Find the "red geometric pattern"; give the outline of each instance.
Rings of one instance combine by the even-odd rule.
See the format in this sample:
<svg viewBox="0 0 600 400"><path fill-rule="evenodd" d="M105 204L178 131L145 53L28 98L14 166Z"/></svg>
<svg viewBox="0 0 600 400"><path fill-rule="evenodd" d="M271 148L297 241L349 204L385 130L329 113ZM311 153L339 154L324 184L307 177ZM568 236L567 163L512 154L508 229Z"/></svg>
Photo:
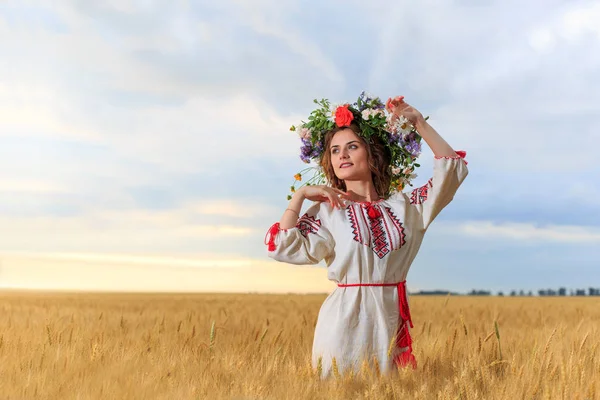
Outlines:
<svg viewBox="0 0 600 400"><path fill-rule="evenodd" d="M385 207L385 209L387 213L391 219L395 228L397 229L394 231L399 233L398 240L399 244L398 249L406 244L406 234L405 234L403 225L398 218L393 212L391 208L389 207Z"/></svg>
<svg viewBox="0 0 600 400"><path fill-rule="evenodd" d="M313 216L309 216L305 213L298 221L296 225L300 232L304 237L307 237L309 233L317 233L321 225L321 220L317 219Z"/></svg>
<svg viewBox="0 0 600 400"><path fill-rule="evenodd" d="M380 259L381 259L390 252L389 245L387 239L386 231L383 227L383 222L381 217L373 218L369 217L368 216L372 239L372 244L371 248Z"/></svg>
<svg viewBox="0 0 600 400"><path fill-rule="evenodd" d="M393 212L391 208L378 205L373 205L369 206L356 204L353 204L347 207L347 214L352 230L353 240L366 246L371 248L374 253L381 259L391 252L400 248L406 243L406 235L402 224ZM372 215L379 215L375 217L369 216L369 209L376 208L378 212Z"/></svg>
<svg viewBox="0 0 600 400"><path fill-rule="evenodd" d="M425 202L427 200L428 196L428 191L431 186L432 188L432 177L426 184L413 190L411 193L410 204L421 204Z"/></svg>
<svg viewBox="0 0 600 400"><path fill-rule="evenodd" d="M359 225L357 219L356 211L355 211L354 207L348 207L348 215L350 222L351 227L353 231L354 239L356 241L360 243L362 243L362 237L359 229Z"/></svg>

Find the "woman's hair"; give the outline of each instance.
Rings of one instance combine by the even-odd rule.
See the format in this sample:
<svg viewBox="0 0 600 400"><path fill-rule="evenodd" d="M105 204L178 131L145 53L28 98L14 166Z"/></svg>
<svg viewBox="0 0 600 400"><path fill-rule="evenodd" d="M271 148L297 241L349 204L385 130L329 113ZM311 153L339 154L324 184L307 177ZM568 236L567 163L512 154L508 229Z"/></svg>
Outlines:
<svg viewBox="0 0 600 400"><path fill-rule="evenodd" d="M320 162L322 168L328 181L329 181L332 187L345 191L347 190L345 182L336 176L334 170L331 160L331 153L330 148L331 142L335 134L340 131L347 128L351 129L360 139L367 149L369 167L371 172L371 177L378 195L382 198L387 198L392 177L390 169L390 163L391 155L377 135L372 136L371 143L367 143L365 139L361 136L360 128L357 124L353 123L347 127L337 127L326 133L324 143L324 148Z"/></svg>

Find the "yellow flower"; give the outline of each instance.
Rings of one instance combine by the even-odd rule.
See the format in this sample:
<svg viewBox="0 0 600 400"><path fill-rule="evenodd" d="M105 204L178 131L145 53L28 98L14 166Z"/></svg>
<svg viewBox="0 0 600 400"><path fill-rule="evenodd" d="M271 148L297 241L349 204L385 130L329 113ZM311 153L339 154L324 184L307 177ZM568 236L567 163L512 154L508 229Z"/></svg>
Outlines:
<svg viewBox="0 0 600 400"><path fill-rule="evenodd" d="M295 187L293 186L291 186L291 189L290 189L292 193L295 193Z"/></svg>
<svg viewBox="0 0 600 400"><path fill-rule="evenodd" d="M290 129L290 131L295 131L296 130L295 126L291 126Z"/></svg>
<svg viewBox="0 0 600 400"><path fill-rule="evenodd" d="M401 191L404 189L404 183L400 183L397 187L398 190Z"/></svg>
<svg viewBox="0 0 600 400"><path fill-rule="evenodd" d="M300 181L302 180L301 174L299 173L295 175L294 176L295 180Z"/></svg>

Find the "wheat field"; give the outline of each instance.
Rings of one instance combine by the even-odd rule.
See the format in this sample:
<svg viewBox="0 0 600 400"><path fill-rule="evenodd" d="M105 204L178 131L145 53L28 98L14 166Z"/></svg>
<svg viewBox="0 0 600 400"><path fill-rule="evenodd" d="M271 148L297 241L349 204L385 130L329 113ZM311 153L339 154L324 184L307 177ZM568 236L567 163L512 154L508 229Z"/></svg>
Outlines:
<svg viewBox="0 0 600 400"><path fill-rule="evenodd" d="M88 294L0 292L0 399L369 399L598 399L600 395L600 298L545 298L411 297L414 349L419 369L402 370L395 376L382 376L366 366L355 374L320 380L310 366L310 354L315 321L324 295L198 294Z"/></svg>

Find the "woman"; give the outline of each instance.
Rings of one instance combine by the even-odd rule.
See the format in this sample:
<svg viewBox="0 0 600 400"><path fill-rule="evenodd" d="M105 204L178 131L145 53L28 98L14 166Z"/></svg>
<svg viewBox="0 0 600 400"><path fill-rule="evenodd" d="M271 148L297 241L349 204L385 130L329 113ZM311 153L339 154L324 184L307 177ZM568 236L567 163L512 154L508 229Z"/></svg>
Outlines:
<svg viewBox="0 0 600 400"><path fill-rule="evenodd" d="M412 262L416 256L427 228L444 207L448 205L468 173L464 152L456 152L428 123L421 113L399 97L388 100L386 107L377 98L365 97L364 91L356 104L336 107L328 114L329 103L323 100L321 109L313 111L309 123L302 126L299 133L306 146L310 146L310 157L318 161L328 184L304 186L295 191L280 221L272 226L268 233L268 255L275 260L295 264L316 264L325 259L329 279L339 285L325 300L320 310L315 330L312 357L313 367L321 371L321 377L327 377L335 366L340 373L360 370L365 359L376 362L381 373L394 371L397 367L416 366L409 328L413 327L408 304L405 280ZM413 176L419 138L424 139L435 155L433 176L426 185L404 194L402 190ZM303 216L299 215L305 199L315 202ZM305 162L308 151L302 151ZM383 108L389 112L387 119Z"/></svg>

